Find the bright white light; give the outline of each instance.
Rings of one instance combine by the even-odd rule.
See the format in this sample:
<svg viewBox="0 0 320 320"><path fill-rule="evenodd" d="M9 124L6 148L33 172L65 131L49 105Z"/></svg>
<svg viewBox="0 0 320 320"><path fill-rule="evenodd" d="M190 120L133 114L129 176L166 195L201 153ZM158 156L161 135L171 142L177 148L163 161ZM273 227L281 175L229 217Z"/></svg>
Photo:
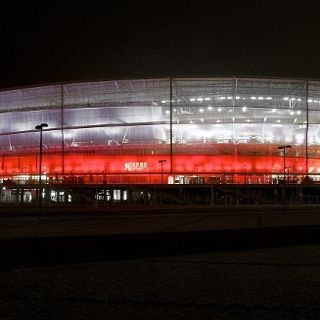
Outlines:
<svg viewBox="0 0 320 320"><path fill-rule="evenodd" d="M283 127L283 125L281 124L272 124L273 127Z"/></svg>
<svg viewBox="0 0 320 320"><path fill-rule="evenodd" d="M252 100L256 100L257 98L254 96L251 97Z"/></svg>
<svg viewBox="0 0 320 320"><path fill-rule="evenodd" d="M200 97L196 99L198 100L196 101L202 102L203 100L204 99Z"/></svg>
<svg viewBox="0 0 320 320"><path fill-rule="evenodd" d="M291 137L288 135L287 134L284 138L284 141L288 143L290 143L292 141L292 137Z"/></svg>
<svg viewBox="0 0 320 320"><path fill-rule="evenodd" d="M268 136L265 136L265 140L269 142L272 142L274 138L274 136L272 135Z"/></svg>
<svg viewBox="0 0 320 320"><path fill-rule="evenodd" d="M171 112L168 110L166 110L165 113L168 114Z"/></svg>
<svg viewBox="0 0 320 320"><path fill-rule="evenodd" d="M313 102L313 99L308 99L308 102Z"/></svg>
<svg viewBox="0 0 320 320"><path fill-rule="evenodd" d="M191 120L188 122L191 124L193 124L193 121Z"/></svg>
<svg viewBox="0 0 320 320"><path fill-rule="evenodd" d="M295 124L298 120L296 117L294 120L294 122Z"/></svg>
<svg viewBox="0 0 320 320"><path fill-rule="evenodd" d="M219 108L217 109L219 113L220 112L222 111L222 108Z"/></svg>
<svg viewBox="0 0 320 320"><path fill-rule="evenodd" d="M264 118L264 122L266 122L267 118L265 116Z"/></svg>
<svg viewBox="0 0 320 320"><path fill-rule="evenodd" d="M275 107L273 110L272 108L272 112L275 112L276 111Z"/></svg>
<svg viewBox="0 0 320 320"><path fill-rule="evenodd" d="M201 113L203 113L204 109L202 108L200 108L199 111Z"/></svg>
<svg viewBox="0 0 320 320"><path fill-rule="evenodd" d="M235 117L232 117L232 121L235 122Z"/></svg>
<svg viewBox="0 0 320 320"><path fill-rule="evenodd" d="M230 100L232 99L232 96L228 96L227 99Z"/></svg>
<svg viewBox="0 0 320 320"><path fill-rule="evenodd" d="M162 100L161 103L164 104L166 103L166 100Z"/></svg>
<svg viewBox="0 0 320 320"><path fill-rule="evenodd" d="M292 111L290 111L290 115L294 115L294 112Z"/></svg>
<svg viewBox="0 0 320 320"><path fill-rule="evenodd" d="M316 103L320 102L318 100L314 100L315 104Z"/></svg>
<svg viewBox="0 0 320 320"><path fill-rule="evenodd" d="M246 122L251 122L251 120L249 119L247 119Z"/></svg>
<svg viewBox="0 0 320 320"><path fill-rule="evenodd" d="M264 100L264 97L258 97L258 100Z"/></svg>
<svg viewBox="0 0 320 320"><path fill-rule="evenodd" d="M208 106L207 110L208 109L210 111L213 109L212 106Z"/></svg>
<svg viewBox="0 0 320 320"><path fill-rule="evenodd" d="M218 98L221 100L225 100L226 98L222 96L223 97Z"/></svg>
<svg viewBox="0 0 320 320"><path fill-rule="evenodd" d="M266 100L272 100L272 97L266 97Z"/></svg>
<svg viewBox="0 0 320 320"><path fill-rule="evenodd" d="M208 97L204 99L206 101L210 101L212 99Z"/></svg>
<svg viewBox="0 0 320 320"><path fill-rule="evenodd" d="M299 110L296 112L299 116L301 113L301 111Z"/></svg>
<svg viewBox="0 0 320 320"><path fill-rule="evenodd" d="M190 98L189 100L192 102L196 101L195 100L195 98Z"/></svg>
<svg viewBox="0 0 320 320"><path fill-rule="evenodd" d="M244 107L243 105L242 110L244 113L247 109L247 107L245 106Z"/></svg>
<svg viewBox="0 0 320 320"><path fill-rule="evenodd" d="M194 128L194 130L192 132L192 136L195 137L199 138L200 137L210 138L211 137L214 135L214 131L213 133L212 130L202 130L197 127L198 128Z"/></svg>
<svg viewBox="0 0 320 320"><path fill-rule="evenodd" d="M278 119L278 120L275 121L278 123L280 123L282 121Z"/></svg>
<svg viewBox="0 0 320 320"><path fill-rule="evenodd" d="M302 101L301 98L298 98L297 101L300 102Z"/></svg>
<svg viewBox="0 0 320 320"><path fill-rule="evenodd" d="M236 96L236 100L239 100L240 98L240 96Z"/></svg>
<svg viewBox="0 0 320 320"><path fill-rule="evenodd" d="M304 141L304 134L302 133L296 135L296 140L298 144L302 144Z"/></svg>
<svg viewBox="0 0 320 320"><path fill-rule="evenodd" d="M218 123L219 123L222 121L220 120L215 121Z"/></svg>
<svg viewBox="0 0 320 320"><path fill-rule="evenodd" d="M67 139L72 139L76 136L76 132L73 130L69 130L64 132L64 138ZM51 135L52 137L57 139L61 139L61 132L59 131L51 131Z"/></svg>
<svg viewBox="0 0 320 320"><path fill-rule="evenodd" d="M295 101L297 99L295 98L291 98L292 101Z"/></svg>
<svg viewBox="0 0 320 320"><path fill-rule="evenodd" d="M289 97L284 97L283 100L287 101L288 99L289 101Z"/></svg>
<svg viewBox="0 0 320 320"><path fill-rule="evenodd" d="M202 117L200 120L203 124L204 120Z"/></svg>

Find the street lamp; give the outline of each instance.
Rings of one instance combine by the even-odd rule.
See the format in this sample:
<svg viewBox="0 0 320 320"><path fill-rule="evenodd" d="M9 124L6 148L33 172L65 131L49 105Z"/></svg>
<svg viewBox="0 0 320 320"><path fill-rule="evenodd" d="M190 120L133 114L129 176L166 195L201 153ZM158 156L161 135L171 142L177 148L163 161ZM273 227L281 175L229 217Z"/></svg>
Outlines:
<svg viewBox="0 0 320 320"><path fill-rule="evenodd" d="M290 145L285 145L283 146L279 146L278 148L279 150L283 150L283 175L284 183L283 192L284 206L284 210L288 209L287 208L286 193L286 150L292 148L292 146Z"/></svg>
<svg viewBox="0 0 320 320"><path fill-rule="evenodd" d="M244 172L244 184L248 183L247 182L247 178L246 165L243 166Z"/></svg>
<svg viewBox="0 0 320 320"><path fill-rule="evenodd" d="M42 188L41 183L42 183L41 179L42 169L42 135L43 129L44 127L48 127L48 124L46 123L42 123L36 126L35 125L35 129L40 131L40 144L39 151L40 149L39 166L39 182L38 201L38 215L39 221L41 218L41 214L42 196Z"/></svg>
<svg viewBox="0 0 320 320"><path fill-rule="evenodd" d="M152 168L150 165L149 170L149 184L151 184L151 172Z"/></svg>
<svg viewBox="0 0 320 320"><path fill-rule="evenodd" d="M157 161L160 163L161 167L161 184L163 184L163 163L167 161L164 159Z"/></svg>
<svg viewBox="0 0 320 320"><path fill-rule="evenodd" d="M286 149L289 149L293 147L290 145L286 145L284 146L279 146L278 148L279 150L283 150L283 169L284 181L284 185L286 182L286 171L285 173L286 167Z"/></svg>
<svg viewBox="0 0 320 320"><path fill-rule="evenodd" d="M196 183L199 184L199 167L198 166L196 167L197 173Z"/></svg>

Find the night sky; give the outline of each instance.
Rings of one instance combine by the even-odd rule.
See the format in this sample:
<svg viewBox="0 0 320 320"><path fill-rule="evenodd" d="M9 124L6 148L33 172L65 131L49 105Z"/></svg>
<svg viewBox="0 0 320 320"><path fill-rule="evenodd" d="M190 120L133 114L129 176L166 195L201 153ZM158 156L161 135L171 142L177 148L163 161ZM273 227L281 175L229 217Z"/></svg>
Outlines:
<svg viewBox="0 0 320 320"><path fill-rule="evenodd" d="M5 88L35 84L82 80L154 77L243 76L280 76L294 78L320 78L320 12L318 2L286 2L278 0L283 4L274 4L269 1L226 1L222 3L214 1L106 1L104 6L91 3L83 5L79 2L72 4L43 2L43 4L18 4L13 1L1 5L0 16L2 58L0 87Z"/></svg>

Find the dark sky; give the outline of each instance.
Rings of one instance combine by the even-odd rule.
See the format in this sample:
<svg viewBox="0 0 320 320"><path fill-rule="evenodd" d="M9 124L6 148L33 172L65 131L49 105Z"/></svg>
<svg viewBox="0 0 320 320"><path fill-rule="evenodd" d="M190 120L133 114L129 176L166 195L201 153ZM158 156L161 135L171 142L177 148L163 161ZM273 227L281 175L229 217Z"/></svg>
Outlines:
<svg viewBox="0 0 320 320"><path fill-rule="evenodd" d="M104 6L92 3L68 5L61 3L41 2L44 4L18 4L13 1L1 5L0 16L2 59L0 88L33 84L80 80L179 76L183 77L224 75L231 76L274 76L320 78L320 11L316 1L295 2L279 1L274 3L269 1L171 1L106 1Z"/></svg>

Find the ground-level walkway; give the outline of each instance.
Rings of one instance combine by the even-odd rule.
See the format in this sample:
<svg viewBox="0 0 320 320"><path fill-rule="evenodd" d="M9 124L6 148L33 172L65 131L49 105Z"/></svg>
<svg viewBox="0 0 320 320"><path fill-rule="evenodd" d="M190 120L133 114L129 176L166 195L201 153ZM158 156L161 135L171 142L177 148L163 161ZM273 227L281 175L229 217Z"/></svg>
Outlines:
<svg viewBox="0 0 320 320"><path fill-rule="evenodd" d="M42 208L40 219L36 207L18 207L2 208L0 215L0 319L9 319L210 319L320 319L320 210L316 207L291 207L287 210L280 206L172 207L158 207L142 206L136 207L114 206L105 208L83 207Z"/></svg>
<svg viewBox="0 0 320 320"><path fill-rule="evenodd" d="M126 206L92 207L46 207L42 208L40 219L37 207L2 207L0 213L0 239L32 238L69 236L130 234L176 232L239 229L266 228L272 227L287 226L320 225L320 206L292 206L285 210L283 206L263 205L258 206L217 206L213 207L199 206L180 207L176 206L161 207L143 206L130 207Z"/></svg>
<svg viewBox="0 0 320 320"><path fill-rule="evenodd" d="M320 319L320 246L316 244L306 245L216 252L99 262L81 264L20 268L10 271L0 272L0 314L2 320L17 319L192 319L217 319L221 320L240 319L280 320L289 319Z"/></svg>

